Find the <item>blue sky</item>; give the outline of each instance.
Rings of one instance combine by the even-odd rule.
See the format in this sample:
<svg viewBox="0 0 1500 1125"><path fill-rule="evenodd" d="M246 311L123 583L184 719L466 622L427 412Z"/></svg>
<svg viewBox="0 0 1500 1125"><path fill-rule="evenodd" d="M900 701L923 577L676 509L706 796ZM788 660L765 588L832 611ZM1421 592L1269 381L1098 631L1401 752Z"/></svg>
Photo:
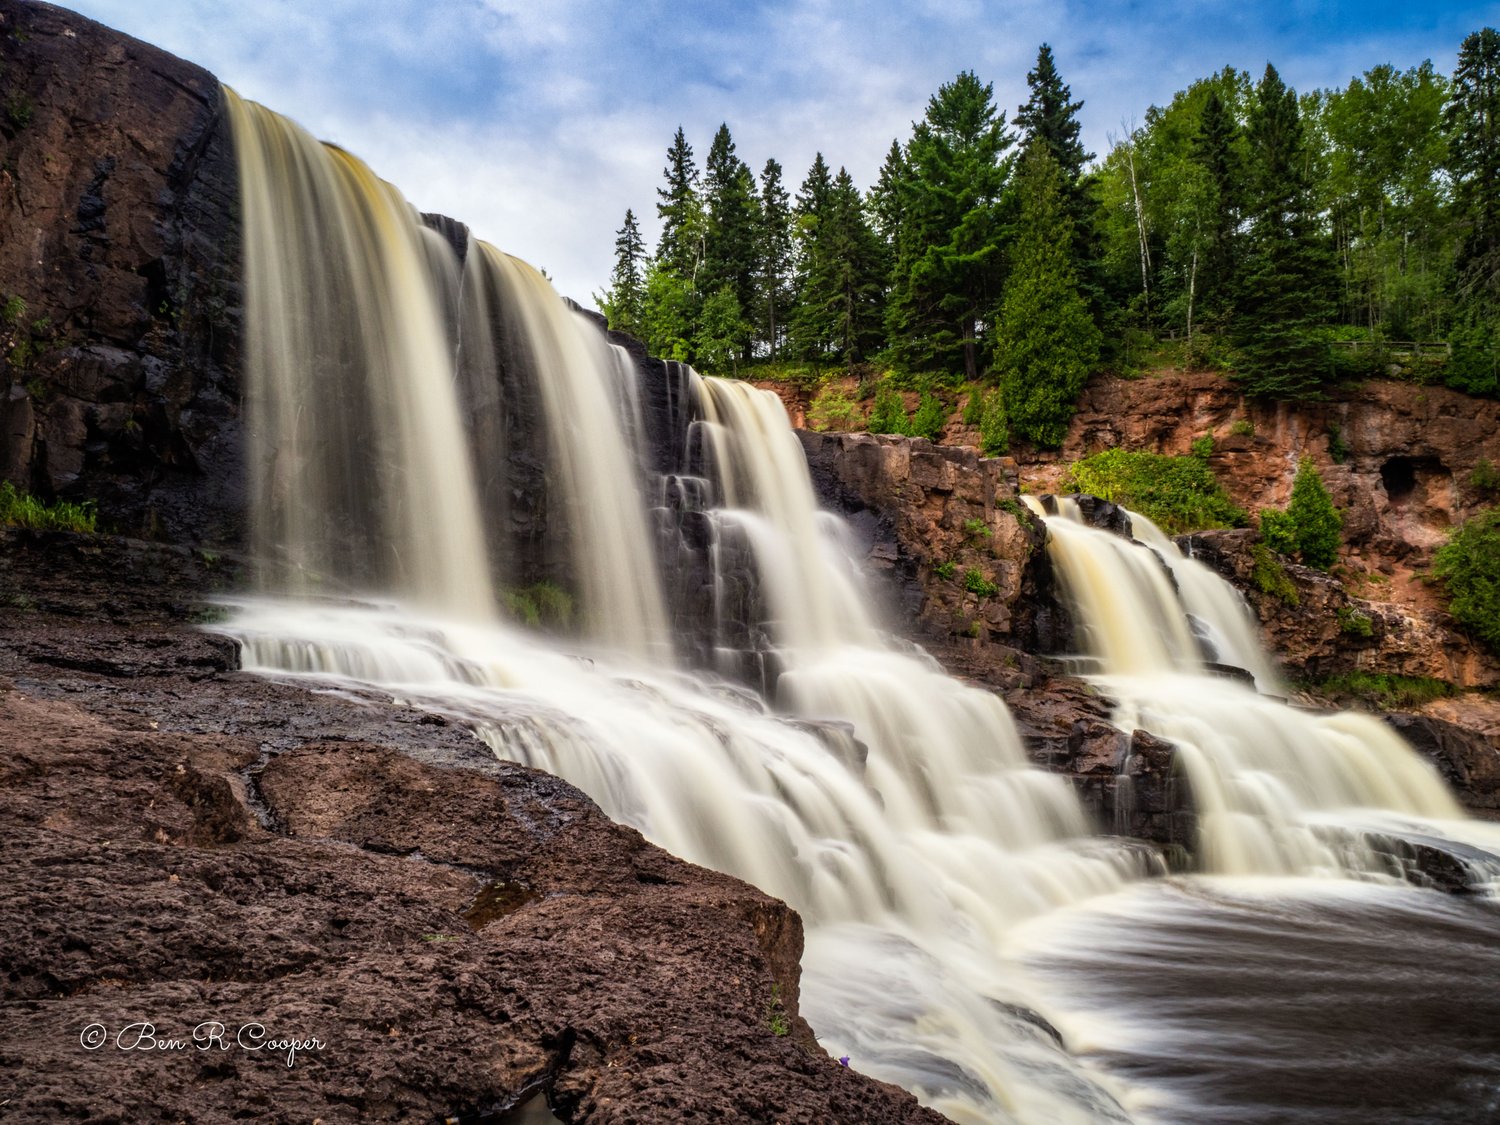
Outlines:
<svg viewBox="0 0 1500 1125"><path fill-rule="evenodd" d="M1062 76L1080 99L1086 144L1096 153L1187 84L1228 64L1258 76L1268 60L1299 90L1338 85L1381 62L1405 69L1429 58L1447 74L1464 34L1500 23L1500 1L1186 0L744 0L423 0L80 0L76 10L202 65L237 90L357 153L421 209L445 212L470 224L479 236L546 269L563 292L587 304L608 279L616 231L628 206L634 208L654 246L656 190L673 132L681 123L701 165L718 124L727 121L741 157L758 173L768 156L780 160L792 192L820 149L834 169L845 164L861 188L870 186L892 138L904 139L937 87L967 68L994 85L997 104L1013 117L1040 42L1050 42Z"/></svg>

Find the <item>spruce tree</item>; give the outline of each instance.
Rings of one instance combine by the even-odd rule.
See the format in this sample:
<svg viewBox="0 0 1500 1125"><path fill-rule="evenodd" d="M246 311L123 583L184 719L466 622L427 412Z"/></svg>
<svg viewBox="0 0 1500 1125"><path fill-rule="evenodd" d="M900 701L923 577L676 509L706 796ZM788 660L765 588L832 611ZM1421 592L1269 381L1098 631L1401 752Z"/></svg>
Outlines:
<svg viewBox="0 0 1500 1125"><path fill-rule="evenodd" d="M1026 75L1031 98L1016 113L1014 123L1021 132L1021 145L1028 148L1034 140L1044 144L1058 169L1066 214L1074 227L1070 252L1078 279L1090 293L1091 303L1096 299L1095 259L1096 255L1092 226L1094 209L1084 177L1084 167L1095 155L1085 151L1081 141L1081 125L1076 115L1085 103L1071 100L1071 90L1058 73L1050 46L1044 42L1039 48L1036 67Z"/></svg>
<svg viewBox="0 0 1500 1125"><path fill-rule="evenodd" d="M1192 158L1204 172L1209 189L1210 219L1202 241L1201 263L1194 276L1195 296L1199 319L1215 320L1226 317L1231 307L1237 257L1235 241L1239 218L1241 191L1241 174L1235 147L1237 130L1234 120L1217 90L1210 90L1204 103L1198 129L1192 140Z"/></svg>
<svg viewBox="0 0 1500 1125"><path fill-rule="evenodd" d="M785 320L790 310L793 244L790 198L782 183L782 167L775 159L768 159L761 173L760 190L760 224L758 232L759 286L759 306L758 329L771 357L775 359L786 332Z"/></svg>
<svg viewBox="0 0 1500 1125"><path fill-rule="evenodd" d="M622 228L617 232L615 263L608 292L597 299L611 329L639 336L641 332L645 293L645 272L647 264L642 237L633 210L627 209Z"/></svg>
<svg viewBox="0 0 1500 1125"><path fill-rule="evenodd" d="M1248 135L1251 159L1248 208L1250 221L1237 280L1233 336L1243 356L1236 376L1253 396L1281 399L1317 397L1330 370L1326 346L1318 341L1313 331L1331 318L1332 258L1321 232L1308 177L1309 152L1295 92L1285 86L1274 67L1268 63L1252 104Z"/></svg>
<svg viewBox="0 0 1500 1125"><path fill-rule="evenodd" d="M851 367L878 345L881 319L882 257L879 241L869 224L859 192L845 168L824 188L825 169L815 163L807 188L808 222L804 229L802 267L793 333L811 359L833 352Z"/></svg>
<svg viewBox="0 0 1500 1125"><path fill-rule="evenodd" d="M829 202L833 187L831 174L821 152L818 152L796 196L793 221L795 245L794 283L795 301L788 319L789 339L795 354L804 359L817 360L830 351L832 333L816 292L816 276L823 268L821 249L823 232L829 215Z"/></svg>
<svg viewBox="0 0 1500 1125"><path fill-rule="evenodd" d="M703 184L703 200L706 212L703 264L698 284L704 294L715 294L726 286L731 291L739 311L753 307L757 289L759 201L750 169L737 157L728 126L722 123L716 134L708 156ZM744 350L749 341L747 334L740 347Z"/></svg>
<svg viewBox="0 0 1500 1125"><path fill-rule="evenodd" d="M992 88L967 70L933 96L905 151L907 174L899 180L901 224L886 316L887 332L897 364L909 370L960 372L970 381L978 377L980 352L979 330L998 293L1003 235L1000 204L1007 174L1002 156L1013 141L1005 126L1005 116L993 105Z"/></svg>
<svg viewBox="0 0 1500 1125"><path fill-rule="evenodd" d="M1065 207L1061 174L1045 142L1035 138L1024 154L1016 187L1020 198L1019 233L1003 301L998 309L995 366L1000 374L1006 421L1013 432L1044 448L1061 445L1079 393L1098 360L1101 338L1079 289L1070 258L1072 226Z"/></svg>
<svg viewBox="0 0 1500 1125"><path fill-rule="evenodd" d="M656 256L657 265L692 285L696 284L697 274L703 258L704 224L703 208L698 189L699 174L693 159L693 151L679 125L668 153L668 163L663 173L667 187L656 189L659 199L657 210L663 224Z"/></svg>

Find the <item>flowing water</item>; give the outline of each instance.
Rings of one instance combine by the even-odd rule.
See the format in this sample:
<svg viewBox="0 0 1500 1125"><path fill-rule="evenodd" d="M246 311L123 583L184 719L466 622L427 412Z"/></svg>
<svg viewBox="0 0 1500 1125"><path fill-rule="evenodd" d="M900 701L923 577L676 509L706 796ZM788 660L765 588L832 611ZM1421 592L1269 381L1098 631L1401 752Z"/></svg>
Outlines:
<svg viewBox="0 0 1500 1125"><path fill-rule="evenodd" d="M672 467L652 466L634 364L524 264L413 208L350 155L318 143L289 122L230 96L245 201L247 378L258 552L266 577L263 596L243 600L229 629L242 643L246 669L378 691L467 721L497 755L559 774L674 854L738 875L793 904L807 924L803 1010L827 1048L864 1072L904 1085L957 1121L1098 1122L1193 1101L1161 1078L1174 1056L1144 1033L1119 1032L1149 1058L1137 1066L1117 1039L1094 1035L1068 997L1097 986L1100 1006L1170 1031L1179 1014L1142 1005L1087 951L1162 940L1140 896L1165 896L1168 937L1217 927L1241 907L1147 877L1139 851L1094 835L1068 785L1029 766L1010 715L995 695L958 684L874 619L841 523L817 508L802 454L776 398L743 385L690 376ZM1097 582L1132 591L1108 600L1133 619L1080 610L1122 721L1181 739L1195 797L1205 803L1203 855L1215 871L1384 871L1356 833L1327 831L1351 805L1390 810L1432 835L1457 822L1457 808L1404 746L1381 744L1358 717L1310 720L1244 686L1208 680L1196 663L1203 644L1271 689L1276 679L1228 590L1182 575L1165 550L1131 546L1123 580L1085 538L1053 520L1058 563L1081 607ZM541 578L566 582L577 602L576 630L549 640L507 618L505 590ZM1252 718L1177 706L1183 692L1207 700L1221 687L1238 692L1268 731L1227 752L1195 726L1245 728ZM701 572L682 562L674 590L696 584L709 610L687 615L662 590L670 561L703 557ZM1056 1042L1037 1010L1059 1019L1071 1052Z"/></svg>
<svg viewBox="0 0 1500 1125"><path fill-rule="evenodd" d="M1220 578L1182 552L1144 516L1130 512L1133 540L1086 525L1075 502L1064 499L1048 519L1049 551L1080 625L1079 634L1101 671L1093 679L1116 704L1115 722L1126 730L1144 729L1174 742L1198 814L1200 862L1210 872L1239 875L1400 875L1403 871L1392 855L1392 839L1447 847L1473 866L1474 881L1500 879L1500 869L1487 854L1473 855L1468 846L1500 851L1500 834L1491 826L1468 821L1430 764L1416 755L1387 725L1363 713L1316 714L1296 710L1256 689L1279 691L1279 683L1249 631L1246 607ZM1209 660L1248 672L1244 680L1211 673ZM1034 511L1047 515L1041 501L1028 497Z"/></svg>

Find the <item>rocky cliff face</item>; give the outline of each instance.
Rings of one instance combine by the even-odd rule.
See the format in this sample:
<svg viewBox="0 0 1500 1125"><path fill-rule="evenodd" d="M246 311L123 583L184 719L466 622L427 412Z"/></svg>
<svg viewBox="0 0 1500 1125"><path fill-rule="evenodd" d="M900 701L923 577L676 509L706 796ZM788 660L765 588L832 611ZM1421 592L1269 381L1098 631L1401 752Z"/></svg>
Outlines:
<svg viewBox="0 0 1500 1125"><path fill-rule="evenodd" d="M199 68L45 3L0 0L0 351L0 477L43 496L95 501L119 530L204 542L234 542L240 538L244 504L238 385L239 251L234 164L215 78Z"/></svg>
<svg viewBox="0 0 1500 1125"><path fill-rule="evenodd" d="M1061 452L1027 456L1025 477L1037 491L1053 488L1068 462L1106 448L1117 447L1185 455L1194 440L1209 435L1215 440L1211 465L1237 503L1251 511L1287 504L1299 459L1309 456L1318 466L1334 500L1345 512L1345 536L1352 560L1394 573L1400 562L1424 564L1448 530L1494 498L1469 480L1480 460L1500 465L1500 402L1473 398L1450 389L1379 380L1336 391L1326 403L1268 404L1246 399L1231 381L1212 373L1177 373L1127 380L1102 376L1087 386Z"/></svg>

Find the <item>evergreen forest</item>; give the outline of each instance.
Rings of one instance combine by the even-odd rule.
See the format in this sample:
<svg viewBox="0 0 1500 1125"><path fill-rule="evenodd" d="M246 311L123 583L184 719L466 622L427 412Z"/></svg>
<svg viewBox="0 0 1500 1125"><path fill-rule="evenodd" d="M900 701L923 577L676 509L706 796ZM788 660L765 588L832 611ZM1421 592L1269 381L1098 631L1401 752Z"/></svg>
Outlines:
<svg viewBox="0 0 1500 1125"><path fill-rule="evenodd" d="M1487 27L1466 37L1451 76L1425 62L1406 70L1378 64L1343 87L1298 93L1268 64L1260 76L1227 68L1196 81L1096 156L1080 142L1079 108L1046 43L1026 79L1030 98L1008 118L987 81L964 71L933 94L908 137L893 139L875 183L863 190L819 153L795 190L773 157L756 174L739 154L727 124L717 129L702 166L680 126L671 142L656 205L662 233L652 251L632 208L618 231L609 288L595 297L612 327L643 339L652 352L719 375L819 380L834 372L860 374L866 385L939 395L967 387L969 421L982 425L987 448L999 452L1013 436L1042 447L1058 445L1084 381L1100 369L1130 375L1163 363L1222 370L1259 399L1317 399L1339 382L1390 373L1488 396L1500 392L1500 34ZM822 415L836 422L850 404L829 401ZM911 428L900 408L886 425Z"/></svg>

